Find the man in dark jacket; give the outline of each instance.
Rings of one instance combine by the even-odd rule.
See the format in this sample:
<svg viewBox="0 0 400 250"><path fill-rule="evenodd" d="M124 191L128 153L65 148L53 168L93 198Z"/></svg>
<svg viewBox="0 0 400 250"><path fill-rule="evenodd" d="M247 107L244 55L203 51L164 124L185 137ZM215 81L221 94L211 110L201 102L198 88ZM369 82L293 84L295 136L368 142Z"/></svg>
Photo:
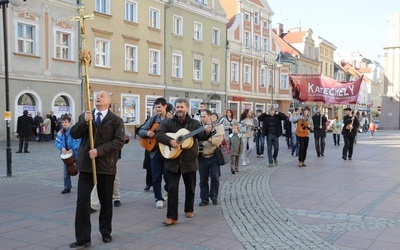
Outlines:
<svg viewBox="0 0 400 250"><path fill-rule="evenodd" d="M271 107L268 114L266 113L261 114L258 118L259 122L262 123L262 131L263 135L267 137L267 149L268 153L269 167L273 167L273 163L278 164L278 160L277 160L279 149L279 138L282 134L282 121L286 121L287 117L284 113L275 111L274 107ZM272 154L272 147L274 148L274 152Z"/></svg>
<svg viewBox="0 0 400 250"><path fill-rule="evenodd" d="M28 116L28 111L24 110L22 116L18 117L17 124L17 131L19 138L19 150L15 153L22 153L22 148L24 144L24 153L29 153L28 148L29 140L32 134L32 131L33 121L32 117Z"/></svg>
<svg viewBox="0 0 400 250"><path fill-rule="evenodd" d="M41 131L41 127L43 124L43 120L44 122L42 115L41 117L41 112L37 112L37 114L34 118L33 120L34 124L33 129L34 127L34 134L36 138L37 136L37 141L41 141L42 140Z"/></svg>
<svg viewBox="0 0 400 250"><path fill-rule="evenodd" d="M317 153L317 157L324 156L325 143L326 133L326 126L327 118L323 115L321 114L320 109L318 106L316 114L315 113L312 117L314 127L314 134L316 153Z"/></svg>
<svg viewBox="0 0 400 250"><path fill-rule="evenodd" d="M75 230L76 242L70 244L70 248L77 248L86 247L91 245L90 200L90 195L94 185L93 174L91 159L95 159L97 176L97 187L98 195L101 206L99 217L99 229L102 235L102 239L104 243L111 242L113 194L113 188L119 152L123 147L125 139L125 134L123 120L108 109L111 103L111 96L105 91L100 91L96 97L96 109L93 111L87 111L80 116L78 121L71 129L70 135L75 139L82 138L78 157L76 160L76 170L79 171L78 192L75 222ZM89 136L89 128L88 123L92 120L94 135L94 149L90 149Z"/></svg>
<svg viewBox="0 0 400 250"><path fill-rule="evenodd" d="M204 131L201 127L200 122L188 116L189 106L188 100L184 98L178 98L175 102L176 113L172 119L168 119L161 123L156 132L156 140L167 148L171 149L173 153L173 158L168 158L165 154L166 160L166 166L169 183L167 206L167 219L162 223L166 225L172 225L176 223L178 219L178 197L179 183L181 175L184 181L186 194L185 197L185 212L187 218L194 218L194 203L196 180L196 172L198 169L198 161L197 157L198 151L198 146L197 139L201 141L205 141L210 137L211 125L204 126ZM184 145L178 138L173 138L165 133L177 133L174 135L184 135L189 131L193 132L194 139L191 137L185 140L193 141L192 145L189 144L188 148L182 148L188 143L183 140ZM164 152L162 145L160 145L160 151ZM182 129L188 130L184 133Z"/></svg>
<svg viewBox="0 0 400 250"><path fill-rule="evenodd" d="M343 119L343 126L342 133L344 140L344 145L342 153L342 159L344 160L348 160L346 159L352 160L353 151L353 147L357 133L358 129L360 125L359 121L356 116L356 115L352 113L351 108L346 108L343 110L347 113L346 114Z"/></svg>

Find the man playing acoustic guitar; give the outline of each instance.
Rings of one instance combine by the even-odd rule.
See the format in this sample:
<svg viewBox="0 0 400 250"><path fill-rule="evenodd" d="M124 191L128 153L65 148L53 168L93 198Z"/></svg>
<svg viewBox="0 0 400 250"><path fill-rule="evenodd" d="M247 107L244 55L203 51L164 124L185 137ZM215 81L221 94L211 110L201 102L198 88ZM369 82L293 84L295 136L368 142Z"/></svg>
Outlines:
<svg viewBox="0 0 400 250"><path fill-rule="evenodd" d="M155 137L156 130L160 123L162 123L166 118L167 101L163 98L157 98L154 103L154 109L156 114L152 117L148 119L146 123L140 128L138 134L141 138L141 143L150 153L150 164L151 168L153 189L154 195L156 202L156 208L160 208L160 209L164 207L164 202L167 197L167 194L163 198L161 186L163 176L165 182L164 189L167 193L168 187L168 180L166 172L165 162L165 158L161 154L158 147Z"/></svg>
<svg viewBox="0 0 400 250"><path fill-rule="evenodd" d="M297 124L296 130L296 134L299 145L299 156L298 160L299 160L298 166L300 167L304 167L306 166L305 161L307 155L307 151L309 142L309 131L312 127L313 126L313 122L310 116L309 115L309 108L305 106L303 113L301 113L301 109L296 110L294 114L288 119L292 122Z"/></svg>
<svg viewBox="0 0 400 250"><path fill-rule="evenodd" d="M166 158L166 166L169 182L167 214L167 218L162 224L169 225L177 224L178 216L178 196L180 176L182 176L185 186L185 203L184 210L187 218L193 218L195 190L196 182L196 172L198 169L198 145L197 140L202 141L206 141L211 135L210 133L212 126L208 125L201 127L200 122L192 118L188 115L189 103L187 99L183 98L178 98L175 102L176 113L172 119L168 119L161 123L156 132L156 138L160 145L160 150L162 144L172 152L177 151L173 153L171 158L163 154ZM185 139L184 136L176 136L176 134L184 134L184 133L192 135L195 139L191 137ZM188 140L190 146L184 146Z"/></svg>

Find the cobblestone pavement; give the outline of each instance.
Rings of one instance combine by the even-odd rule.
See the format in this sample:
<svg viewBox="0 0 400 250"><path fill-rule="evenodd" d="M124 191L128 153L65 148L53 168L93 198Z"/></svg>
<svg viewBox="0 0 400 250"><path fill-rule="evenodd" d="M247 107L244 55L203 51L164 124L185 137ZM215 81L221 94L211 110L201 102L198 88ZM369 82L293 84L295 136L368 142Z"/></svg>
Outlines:
<svg viewBox="0 0 400 250"><path fill-rule="evenodd" d="M143 192L144 174L142 167L143 151L134 138L124 149L120 165L122 206L114 210L113 231L113 243L103 244L97 231L98 221L92 219L92 245L94 249L399 249L400 243L400 174L399 163L400 131L379 131L373 139L365 134L358 135L358 142L355 147L353 161L342 161L341 156L342 147L333 146L331 135L327 137L325 157L317 158L311 136L305 168L297 168L297 158L291 156L282 138L280 143L279 164L271 168L267 167L267 160L252 157L248 166L240 168L239 174L231 175L228 166L222 167L219 206L198 207L198 197L195 206L196 219L180 218L177 226L163 227L160 222L165 218L166 209L156 209L152 192ZM31 154L13 154L13 177L6 177L4 142L0 142L0 235L1 249L68 249L68 243L73 242L73 221L76 197L76 192L61 196L62 179L57 151L51 143L40 143L32 142L30 148ZM183 207L183 184L180 188L180 203ZM76 177L72 187L76 187ZM199 191L197 186L196 197Z"/></svg>

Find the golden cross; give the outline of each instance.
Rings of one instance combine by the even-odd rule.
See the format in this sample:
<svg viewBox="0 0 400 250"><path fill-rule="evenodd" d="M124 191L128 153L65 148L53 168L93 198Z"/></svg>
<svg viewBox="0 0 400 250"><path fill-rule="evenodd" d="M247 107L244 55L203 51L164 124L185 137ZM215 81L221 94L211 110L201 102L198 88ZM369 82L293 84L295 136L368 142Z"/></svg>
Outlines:
<svg viewBox="0 0 400 250"><path fill-rule="evenodd" d="M85 20L92 20L94 19L94 15L93 14L89 15L85 15L84 11L86 10L82 4L80 7L79 5L79 11L80 15L79 16L71 17L71 21L79 21L80 23L80 30L82 38L82 44L83 46L86 40L85 33Z"/></svg>

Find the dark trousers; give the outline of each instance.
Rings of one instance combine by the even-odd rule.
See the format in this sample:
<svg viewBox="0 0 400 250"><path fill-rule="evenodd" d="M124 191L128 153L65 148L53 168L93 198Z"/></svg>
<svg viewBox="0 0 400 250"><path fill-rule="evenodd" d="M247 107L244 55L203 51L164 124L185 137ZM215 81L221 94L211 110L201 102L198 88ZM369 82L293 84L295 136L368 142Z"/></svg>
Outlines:
<svg viewBox="0 0 400 250"><path fill-rule="evenodd" d="M180 169L178 173L168 171L167 174L169 181L168 199L167 201L168 205L167 212L167 218L178 219L178 215L179 183L181 175L183 179L185 187L185 202L184 211L185 213L194 211L194 199L195 195L196 177L196 172L192 172L183 174L181 174Z"/></svg>
<svg viewBox="0 0 400 250"><path fill-rule="evenodd" d="M151 160L151 171L153 188L154 196L157 202L159 200L164 200L162 194L162 187L161 189L162 183L162 177L164 177L165 187L164 185L164 190L167 191L168 189L168 179L166 174L165 159L159 151L157 151L155 155Z"/></svg>
<svg viewBox="0 0 400 250"><path fill-rule="evenodd" d="M261 134L260 132L255 135L256 149L256 154L259 155L263 155L264 153L265 138L262 134L262 132Z"/></svg>
<svg viewBox="0 0 400 250"><path fill-rule="evenodd" d="M149 151L145 150L143 165L143 168L146 169L146 186L150 187L153 186L152 177L151 165L150 160L151 162L150 155Z"/></svg>
<svg viewBox="0 0 400 250"><path fill-rule="evenodd" d="M325 144L325 137L315 137L315 144L316 152L318 157L322 154L324 154Z"/></svg>
<svg viewBox="0 0 400 250"><path fill-rule="evenodd" d="M213 201L217 201L218 199L219 183L219 179L221 174L220 170L220 166L218 164L217 159L215 155L214 155L209 158L200 157L199 162L199 172L200 180L199 184L200 188L200 196L201 200L209 201L209 197ZM209 177L211 181L209 186Z"/></svg>
<svg viewBox="0 0 400 250"><path fill-rule="evenodd" d="M340 134L333 134L334 145L340 145Z"/></svg>
<svg viewBox="0 0 400 250"><path fill-rule="evenodd" d="M275 134L267 134L267 143L268 159L270 164L274 162L272 161L278 157L279 147L279 137ZM274 148L274 152L272 154L272 147Z"/></svg>
<svg viewBox="0 0 400 250"><path fill-rule="evenodd" d="M24 151L27 151L28 149L30 136L19 136L19 151L22 151L23 145L24 147Z"/></svg>
<svg viewBox="0 0 400 250"><path fill-rule="evenodd" d="M79 174L77 194L77 201L75 221L75 233L77 242L91 242L91 232L90 209L90 196L94 185L92 173L88 173L80 172ZM97 189L99 200L101 207L99 217L99 230L102 235L110 235L112 230L113 200L113 188L115 175L97 174Z"/></svg>
<svg viewBox="0 0 400 250"><path fill-rule="evenodd" d="M309 137L297 137L299 145L299 162L304 162L306 160L307 152L309 141Z"/></svg>
<svg viewBox="0 0 400 250"><path fill-rule="evenodd" d="M344 141L344 145L342 153L342 156L352 158L353 152L353 148L355 140L355 136L353 135L343 135Z"/></svg>

